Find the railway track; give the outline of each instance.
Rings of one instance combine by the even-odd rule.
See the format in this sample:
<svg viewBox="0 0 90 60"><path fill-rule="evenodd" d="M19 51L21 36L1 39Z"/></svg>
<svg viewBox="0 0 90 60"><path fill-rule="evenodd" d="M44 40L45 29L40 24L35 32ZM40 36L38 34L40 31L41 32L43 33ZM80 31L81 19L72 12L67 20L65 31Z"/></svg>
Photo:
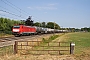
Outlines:
<svg viewBox="0 0 90 60"><path fill-rule="evenodd" d="M49 35L53 35L51 34L45 34L41 35L37 35L27 36L16 37L12 36L14 37L10 37L0 38L0 47L9 46L10 45L14 45L15 41L21 41L30 40L28 41L32 40L31 41L35 40L39 38L42 38Z"/></svg>

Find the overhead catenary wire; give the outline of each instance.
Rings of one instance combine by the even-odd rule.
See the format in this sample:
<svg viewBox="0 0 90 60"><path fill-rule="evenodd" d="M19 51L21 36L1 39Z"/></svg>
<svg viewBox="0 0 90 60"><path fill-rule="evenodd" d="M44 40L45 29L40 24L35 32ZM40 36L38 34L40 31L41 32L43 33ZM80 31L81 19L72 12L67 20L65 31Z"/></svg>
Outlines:
<svg viewBox="0 0 90 60"><path fill-rule="evenodd" d="M2 8L11 12L15 14L16 13L4 7L0 6Z"/></svg>
<svg viewBox="0 0 90 60"><path fill-rule="evenodd" d="M21 11L22 11L27 14L30 14L28 13L15 5L10 2L11 1L6 0L6 1L15 7Z"/></svg>
<svg viewBox="0 0 90 60"><path fill-rule="evenodd" d="M8 5L13 8L20 12L21 14L21 11L24 12L23 15L29 14L28 15L30 14L20 8L13 4L7 0L5 0L6 2L2 1L5 3L7 2ZM13 7L13 6L14 6L15 7Z"/></svg>
<svg viewBox="0 0 90 60"><path fill-rule="evenodd" d="M13 19L18 20L18 18L16 18L4 15L5 14L0 14L0 16L5 16L3 17L7 18L5 17Z"/></svg>
<svg viewBox="0 0 90 60"><path fill-rule="evenodd" d="M16 10L20 13L18 16L18 17L22 17L23 18L21 14L25 15L26 16L27 15L32 16L30 14L18 7L9 1L7 0L1 0L2 2L6 4L12 8ZM37 17L33 16L34 18L38 20L43 20ZM13 13L12 14L17 16L17 14ZM22 12L23 12L23 13L22 14ZM25 17L25 19L26 19L26 18Z"/></svg>
<svg viewBox="0 0 90 60"><path fill-rule="evenodd" d="M4 1L6 0L1 0L1 1L14 9L20 12L21 11L15 8L9 4Z"/></svg>
<svg viewBox="0 0 90 60"><path fill-rule="evenodd" d="M0 10L1 11L12 15L23 18L23 17L12 13L2 10Z"/></svg>
<svg viewBox="0 0 90 60"><path fill-rule="evenodd" d="M18 7L10 2L11 1L5 0L6 1L12 6L16 7L18 10L19 8L20 14L21 12L22 11L27 14L30 15L30 14ZM32 16L39 20L43 20L42 19L38 18L34 16Z"/></svg>
<svg viewBox="0 0 90 60"><path fill-rule="evenodd" d="M6 2L4 1L6 0L1 0L1 1L9 6L20 13L19 15L20 15L19 17L24 17L22 16L21 15L21 10L22 9L18 9L14 7ZM3 8L9 10L9 9L2 7ZM12 14L17 15L15 13ZM24 13L23 15L25 15ZM26 19L26 18L25 17L25 19Z"/></svg>

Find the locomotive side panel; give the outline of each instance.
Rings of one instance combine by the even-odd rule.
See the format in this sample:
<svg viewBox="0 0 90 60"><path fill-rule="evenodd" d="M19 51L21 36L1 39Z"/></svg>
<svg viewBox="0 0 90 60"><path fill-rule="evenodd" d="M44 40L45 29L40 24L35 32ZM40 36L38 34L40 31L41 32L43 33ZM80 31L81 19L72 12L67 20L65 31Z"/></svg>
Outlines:
<svg viewBox="0 0 90 60"><path fill-rule="evenodd" d="M32 34L36 33L36 31L35 27L29 26L22 26L22 33L23 35L26 34L28 35L29 33L29 35Z"/></svg>
<svg viewBox="0 0 90 60"><path fill-rule="evenodd" d="M16 36L26 35L35 34L36 32L36 28L31 26L17 25L19 26L14 26L12 30L12 34Z"/></svg>

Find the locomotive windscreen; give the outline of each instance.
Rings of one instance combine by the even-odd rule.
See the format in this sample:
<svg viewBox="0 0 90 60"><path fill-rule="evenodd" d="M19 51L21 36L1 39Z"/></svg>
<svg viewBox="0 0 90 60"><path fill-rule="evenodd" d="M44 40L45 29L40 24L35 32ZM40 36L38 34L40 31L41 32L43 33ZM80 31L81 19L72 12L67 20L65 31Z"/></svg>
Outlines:
<svg viewBox="0 0 90 60"><path fill-rule="evenodd" d="M20 28L20 26L14 26L14 28Z"/></svg>

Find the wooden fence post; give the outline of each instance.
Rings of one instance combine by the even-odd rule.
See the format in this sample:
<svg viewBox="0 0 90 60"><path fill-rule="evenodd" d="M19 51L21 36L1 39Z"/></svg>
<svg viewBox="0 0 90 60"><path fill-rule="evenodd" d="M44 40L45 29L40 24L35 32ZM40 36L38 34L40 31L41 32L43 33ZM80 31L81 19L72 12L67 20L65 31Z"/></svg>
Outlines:
<svg viewBox="0 0 90 60"><path fill-rule="evenodd" d="M59 43L59 48L60 46L60 41Z"/></svg>
<svg viewBox="0 0 90 60"><path fill-rule="evenodd" d="M17 46L18 42L16 41L15 40L14 49L14 54L16 54L18 50L17 51Z"/></svg>
<svg viewBox="0 0 90 60"><path fill-rule="evenodd" d="M75 44L71 42L70 45L70 54L74 54L74 48Z"/></svg>

